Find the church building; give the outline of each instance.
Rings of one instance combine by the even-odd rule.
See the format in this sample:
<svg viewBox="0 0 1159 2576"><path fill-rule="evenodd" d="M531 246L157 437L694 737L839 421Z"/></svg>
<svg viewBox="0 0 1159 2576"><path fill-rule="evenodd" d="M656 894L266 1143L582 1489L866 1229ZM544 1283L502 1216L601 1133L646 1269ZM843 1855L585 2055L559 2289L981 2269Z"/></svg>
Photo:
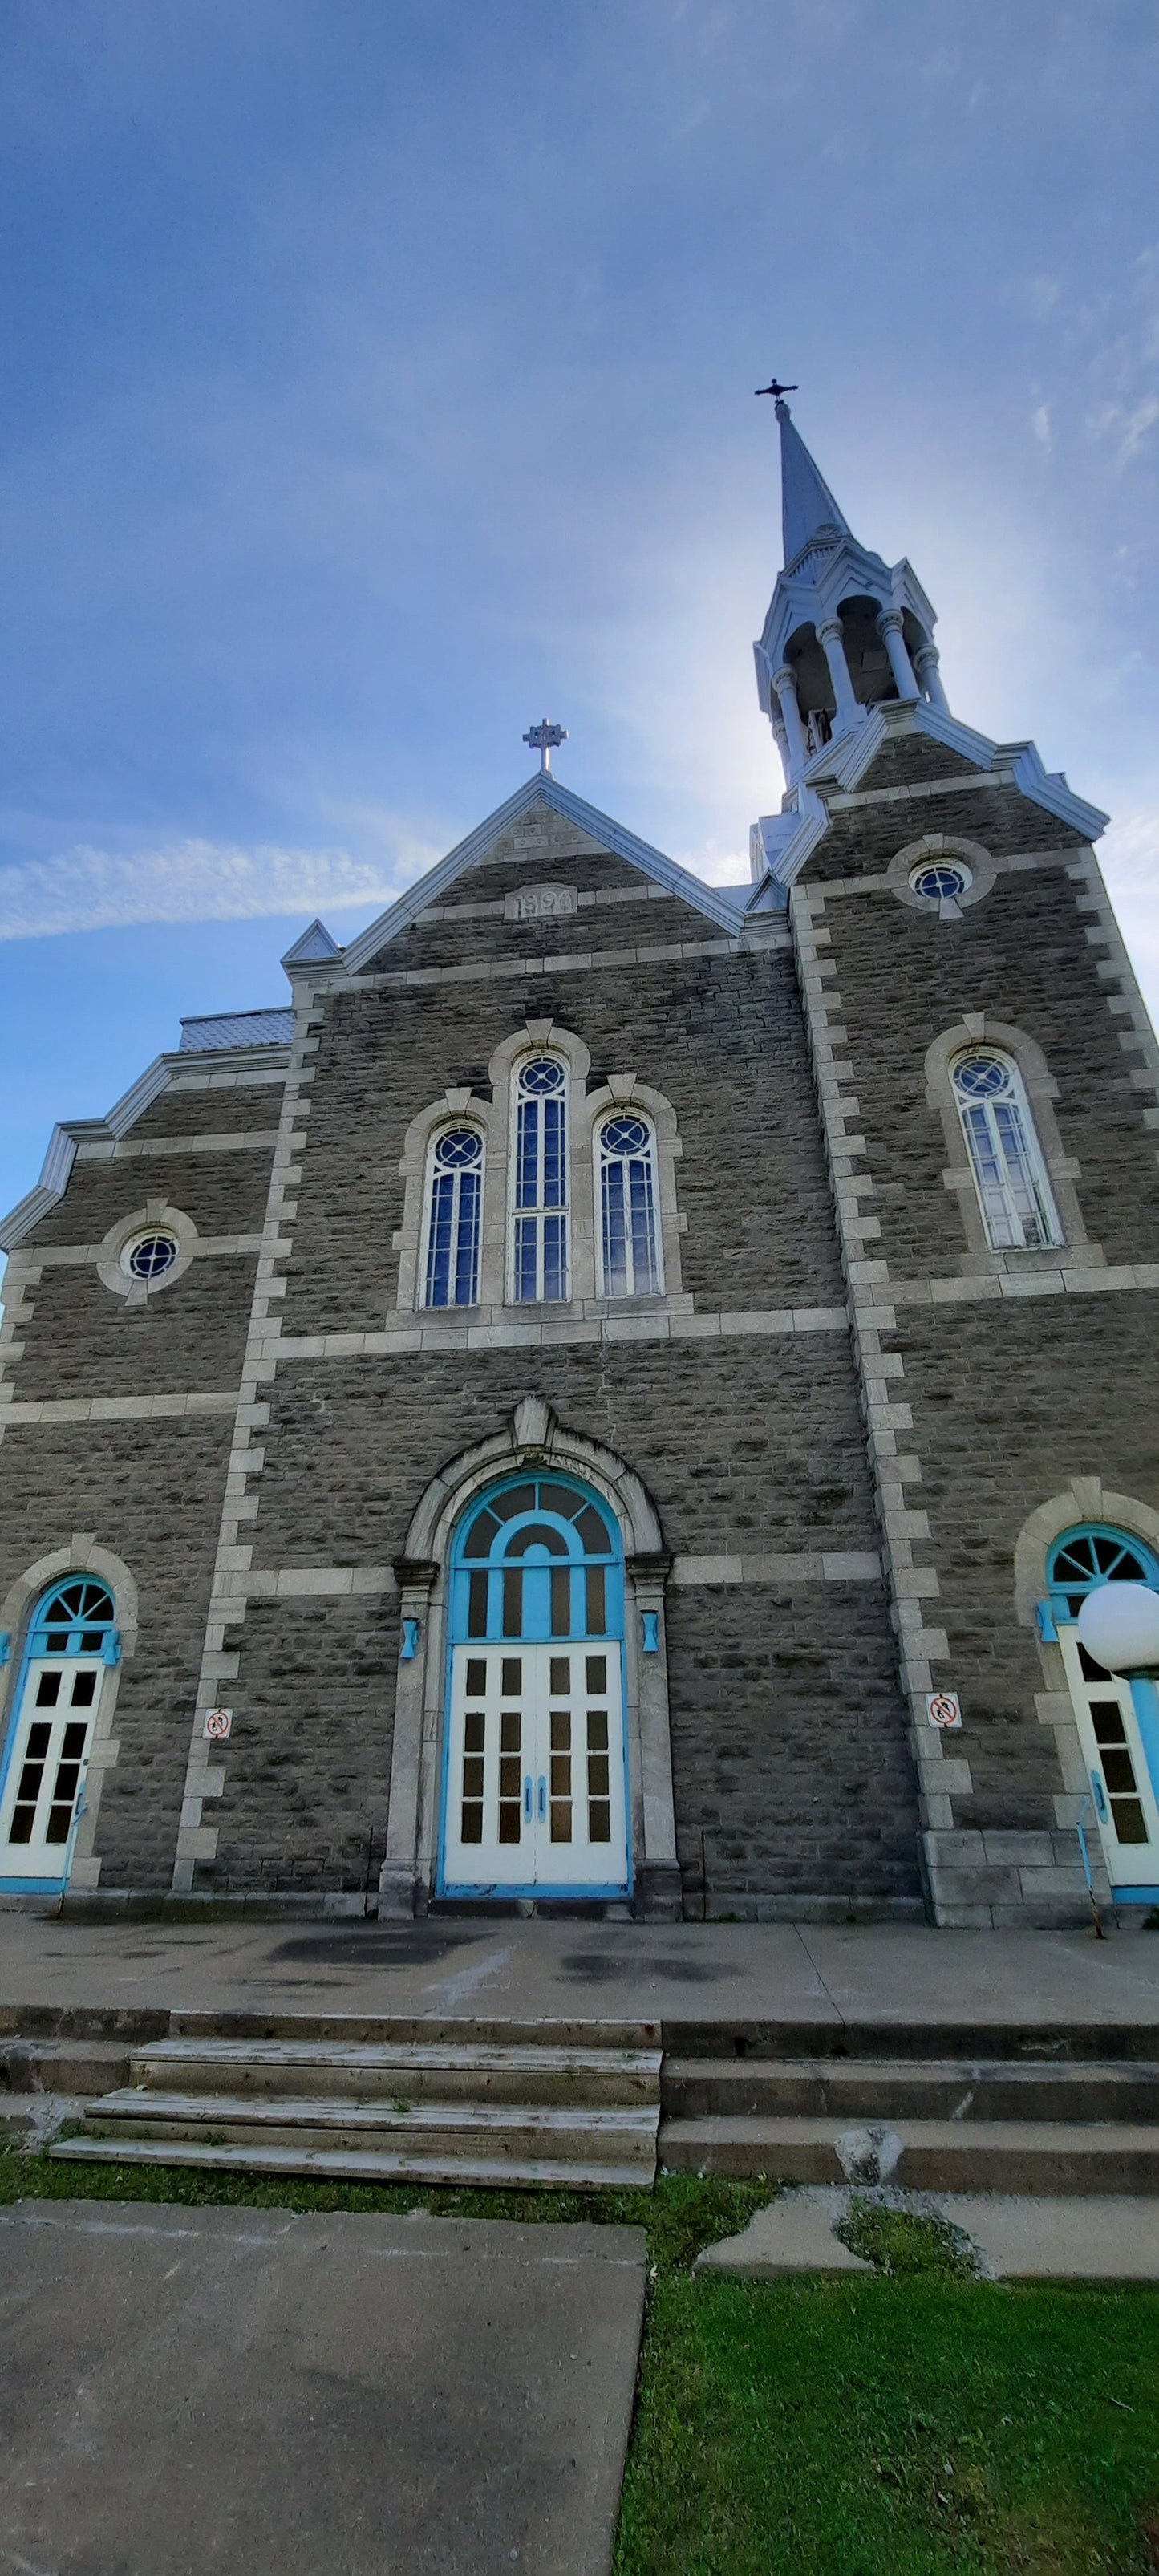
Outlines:
<svg viewBox="0 0 1159 2576"><path fill-rule="evenodd" d="M8 1262L0 1379L0 1894L94 1910L224 1907L404 1918L439 1908L607 1912L647 1920L928 1920L959 1926L1055 1925L1090 1919L1084 1852L1100 1903L1159 1904L1159 1699L1094 1664L1075 1631L1085 1594L1116 1576L1159 1587L1159 1055L1092 853L1105 820L1023 741L993 743L950 709L922 584L856 539L779 398L785 555L756 652L757 685L788 780L780 810L752 826L748 884L709 886L579 797L550 767L559 727L532 728L542 765L505 803L344 949L317 922L288 950L286 1006L194 1020L103 1118L58 1125L38 1184L0 1227Z"/></svg>

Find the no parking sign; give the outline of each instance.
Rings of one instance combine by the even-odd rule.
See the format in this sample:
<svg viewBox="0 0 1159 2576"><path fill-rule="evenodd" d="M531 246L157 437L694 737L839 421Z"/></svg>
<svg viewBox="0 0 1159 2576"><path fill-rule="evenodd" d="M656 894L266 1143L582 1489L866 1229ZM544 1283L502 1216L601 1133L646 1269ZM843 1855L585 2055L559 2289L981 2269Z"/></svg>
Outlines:
<svg viewBox="0 0 1159 2576"><path fill-rule="evenodd" d="M960 1705L958 1694L946 1691L939 1691L926 1695L927 1719L933 1725L943 1731L959 1729L962 1724Z"/></svg>
<svg viewBox="0 0 1159 2576"><path fill-rule="evenodd" d="M206 1712L203 1723L203 1737L214 1742L223 1742L229 1738L232 1726L232 1710L218 1707Z"/></svg>

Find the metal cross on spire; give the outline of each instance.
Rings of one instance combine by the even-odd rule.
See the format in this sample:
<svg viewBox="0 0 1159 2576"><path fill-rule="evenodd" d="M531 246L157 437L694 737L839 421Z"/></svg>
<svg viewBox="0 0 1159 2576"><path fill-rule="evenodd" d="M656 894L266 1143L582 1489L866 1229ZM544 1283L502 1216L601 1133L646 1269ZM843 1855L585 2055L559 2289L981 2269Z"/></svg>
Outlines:
<svg viewBox="0 0 1159 2576"><path fill-rule="evenodd" d="M775 398L775 408L779 419L787 416L787 408L784 404L783 397L793 391L799 390L799 386L780 383L774 376L767 387L755 389L757 396L768 395Z"/></svg>
<svg viewBox="0 0 1159 2576"><path fill-rule="evenodd" d="M537 723L532 725L522 738L531 748L539 750L542 773L551 774L551 751L569 738L566 729L545 717Z"/></svg>

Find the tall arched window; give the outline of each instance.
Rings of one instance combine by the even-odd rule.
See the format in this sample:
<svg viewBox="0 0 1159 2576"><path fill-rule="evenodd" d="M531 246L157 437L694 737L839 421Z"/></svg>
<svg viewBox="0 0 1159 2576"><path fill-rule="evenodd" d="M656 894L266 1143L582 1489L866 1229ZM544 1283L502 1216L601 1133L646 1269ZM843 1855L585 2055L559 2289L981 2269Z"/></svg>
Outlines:
<svg viewBox="0 0 1159 2576"><path fill-rule="evenodd" d="M567 1082L566 1068L558 1058L538 1053L520 1064L515 1085L515 1110L512 1266L514 1300L518 1302L562 1300L569 1294Z"/></svg>
<svg viewBox="0 0 1159 2576"><path fill-rule="evenodd" d="M442 1131L431 1147L426 1240L424 1303L429 1307L476 1304L479 1297L479 1263L484 1152L482 1138L473 1128L457 1127Z"/></svg>
<svg viewBox="0 0 1159 2576"><path fill-rule="evenodd" d="M65 1884L105 1673L119 1658L114 1602L104 1582L77 1574L54 1586L41 1600L33 1615L19 1679L0 1792L0 1885L38 1890Z"/></svg>
<svg viewBox="0 0 1159 2576"><path fill-rule="evenodd" d="M598 1130L598 1168L601 1292L609 1296L657 1294L662 1286L658 1224L655 1142L650 1122L633 1109L606 1117Z"/></svg>
<svg viewBox="0 0 1159 2576"><path fill-rule="evenodd" d="M1063 1238L1019 1069L1010 1057L993 1049L978 1049L959 1056L953 1067L953 1086L988 1239L993 1248L1036 1250L1060 1245Z"/></svg>

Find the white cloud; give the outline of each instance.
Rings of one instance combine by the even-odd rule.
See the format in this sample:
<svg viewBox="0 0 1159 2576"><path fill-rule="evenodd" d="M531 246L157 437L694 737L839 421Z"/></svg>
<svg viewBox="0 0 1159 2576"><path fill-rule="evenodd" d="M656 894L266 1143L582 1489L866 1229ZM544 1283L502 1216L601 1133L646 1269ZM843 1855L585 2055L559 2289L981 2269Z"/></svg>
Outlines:
<svg viewBox="0 0 1159 2576"><path fill-rule="evenodd" d="M386 903L443 853L406 825L396 825L380 854L358 859L342 849L317 851L262 845L250 848L195 839L120 855L81 844L54 858L28 860L0 868L0 942L131 924L251 919L361 903Z"/></svg>

